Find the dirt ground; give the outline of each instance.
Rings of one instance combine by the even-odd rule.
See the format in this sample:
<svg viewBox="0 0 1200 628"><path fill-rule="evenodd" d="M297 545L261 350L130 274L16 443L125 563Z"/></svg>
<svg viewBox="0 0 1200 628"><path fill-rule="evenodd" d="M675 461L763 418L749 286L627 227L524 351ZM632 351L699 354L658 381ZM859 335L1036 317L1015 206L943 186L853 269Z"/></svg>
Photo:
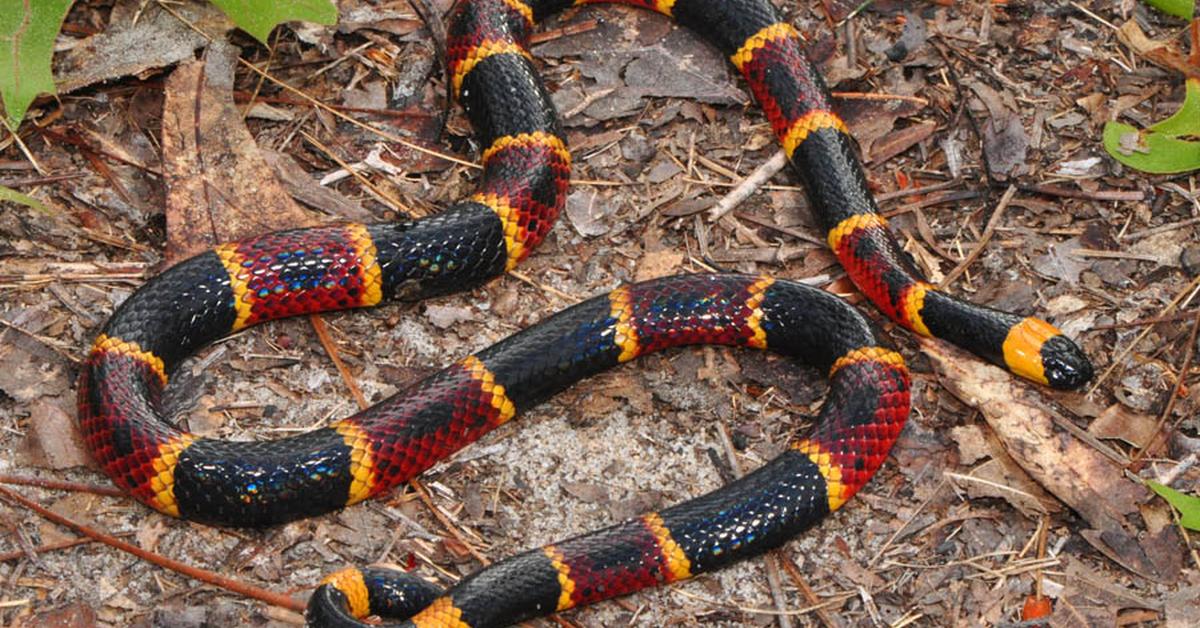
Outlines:
<svg viewBox="0 0 1200 628"><path fill-rule="evenodd" d="M575 165L568 207L544 244L515 272L462 295L321 317L330 340L325 347L310 320L268 323L204 350L173 376L169 405L190 431L236 439L265 439L318 426L357 410L350 381L372 402L575 301L639 278L716 268L802 279L847 297L880 323L914 369L914 410L882 472L846 507L768 558L530 625L1020 626L1026 599L1038 589L1055 603L1050 626L1200 625L1200 557L1163 502L1139 482L1150 478L1195 493L1200 442L1193 360L1200 265L1200 203L1196 175L1150 176L1121 167L1099 144L1103 123L1114 118L1144 126L1171 114L1183 99L1183 77L1135 51L1130 32L1186 48L1186 26L1135 2L946 2L906 2L786 2L861 148L871 185L901 242L933 281L981 303L1049 319L1082 344L1097 367L1097 380L1077 394L1033 389L888 323L854 292L823 241L792 175L780 172L718 222L707 211L777 151L770 129L731 66L703 42L657 15L619 7L576 8L543 24L534 52L566 124ZM429 213L471 192L477 169L397 143L397 137L470 163L479 155L461 111L449 105L431 36L407 2L341 1L338 27L294 24L276 30L268 51L202 4L119 2L77 3L59 40L55 64L61 95L37 102L18 137L0 137L0 184L34 196L48 211L0 202L0 475L81 483L65 490L6 484L28 499L162 556L303 600L322 575L348 563L391 562L448 585L488 561L703 493L770 459L814 416L825 390L823 377L771 356L711 347L652 356L579 384L423 475L427 501L413 487L336 513L265 530L225 530L166 518L125 497L88 492L112 484L90 464L73 431L76 368L102 321L139 285L185 251L247 232L348 219L378 221ZM150 564L56 524L0 494L0 626L167 626L296 625L300 615Z"/></svg>

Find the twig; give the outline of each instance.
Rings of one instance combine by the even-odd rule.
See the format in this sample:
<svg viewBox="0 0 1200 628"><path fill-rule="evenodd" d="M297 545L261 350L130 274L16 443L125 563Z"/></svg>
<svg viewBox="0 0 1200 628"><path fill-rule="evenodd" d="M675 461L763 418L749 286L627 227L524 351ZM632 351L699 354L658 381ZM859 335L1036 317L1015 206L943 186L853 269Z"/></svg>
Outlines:
<svg viewBox="0 0 1200 628"><path fill-rule="evenodd" d="M718 221L756 191L772 177L787 165L787 157L784 151L778 150L770 159L760 165L748 176L724 196L710 209L709 216L710 221Z"/></svg>
<svg viewBox="0 0 1200 628"><path fill-rule="evenodd" d="M1127 259L1150 262L1160 262L1161 258L1155 255L1135 253L1123 251L1110 251L1097 249L1083 248L1071 249L1070 253L1082 257L1086 257L1106 259Z"/></svg>
<svg viewBox="0 0 1200 628"><path fill-rule="evenodd" d="M29 486L57 490L63 490L73 492L84 492L98 495L120 497L126 494L122 491L114 487L89 484L67 481L4 474L0 474L0 484L7 484Z"/></svg>
<svg viewBox="0 0 1200 628"><path fill-rule="evenodd" d="M1115 25L1102 18L1084 6L1076 2L1072 1L1070 4L1080 11L1098 22L1115 31L1120 30Z"/></svg>
<svg viewBox="0 0 1200 628"><path fill-rule="evenodd" d="M1006 190L993 212L977 245L958 266L945 276L939 287L944 288L952 284L979 256L985 248L986 243L990 240L1006 209L1010 203L1017 190L1016 186L1010 185Z"/></svg>
<svg viewBox="0 0 1200 628"><path fill-rule="evenodd" d="M582 301L581 298L567 293L553 287L542 284L520 271L514 270L510 270L506 274L543 291L554 295L572 304Z"/></svg>
<svg viewBox="0 0 1200 628"><path fill-rule="evenodd" d="M853 92L835 91L830 93L834 99L851 100L861 100L880 101L897 100L916 103L922 106L926 106L930 103L927 99L915 96L885 93Z"/></svg>
<svg viewBox="0 0 1200 628"><path fill-rule="evenodd" d="M958 179L951 179L942 182L925 186L913 188L908 188L879 194L875 195L876 201L880 203L889 200L943 190L955 187L962 182Z"/></svg>
<svg viewBox="0 0 1200 628"><path fill-rule="evenodd" d="M6 180L0 180L0 186L12 188L16 188L41 185L84 177L88 173L84 172L73 172L53 175L34 177L30 177L22 179Z"/></svg>
<svg viewBox="0 0 1200 628"><path fill-rule="evenodd" d="M95 539L83 537L70 539L41 545L32 548L33 552L38 554L72 547L93 542ZM28 553L24 550L15 550L4 553L0 553L0 562L5 562L13 560L17 560L27 557Z"/></svg>
<svg viewBox="0 0 1200 628"><path fill-rule="evenodd" d="M775 224L766 219L742 212L736 212L735 216L740 219L746 220L764 227L821 247L827 246L827 243L818 238L804 232L791 228Z"/></svg>
<svg viewBox="0 0 1200 628"><path fill-rule="evenodd" d="M1193 452L1188 454L1185 458L1177 463L1168 471L1159 475L1157 479L1163 485L1170 486L1181 476L1194 466L1198 460L1197 452Z"/></svg>
<svg viewBox="0 0 1200 628"><path fill-rule="evenodd" d="M907 528L909 524L905 523L905 525L900 526L888 539L871 560L867 564L867 568L873 568L886 551ZM908 519L908 523L917 519L917 515L926 508L946 484L947 480L944 477L933 491L918 507L911 515Z"/></svg>
<svg viewBox="0 0 1200 628"><path fill-rule="evenodd" d="M1138 240L1146 237L1198 224L1200 224L1200 216L1173 223L1159 226L1128 234L1122 240L1131 241Z"/></svg>
<svg viewBox="0 0 1200 628"><path fill-rule="evenodd" d="M434 117L438 114L410 109L384 109L364 107L357 107L329 104L328 107L344 112L361 113L386 117L409 118L429 118ZM311 106L309 102L281 96L272 96L259 94L253 98L253 102L299 106ZM235 102L247 102L252 96L251 92L236 89L233 93Z"/></svg>
<svg viewBox="0 0 1200 628"><path fill-rule="evenodd" d="M35 158L21 138L15 129L10 128L9 130L12 138L19 148L20 150L33 166L36 171L41 175L46 176L47 172L42 167ZM4 126L8 126L7 121Z"/></svg>
<svg viewBox="0 0 1200 628"><path fill-rule="evenodd" d="M1140 201L1146 197L1142 191L1110 190L1101 190L1093 191L1075 190L1047 184L1030 185L1026 184L1019 184L1018 187L1021 191L1052 196L1090 200L1111 201Z"/></svg>
<svg viewBox="0 0 1200 628"><path fill-rule="evenodd" d="M256 100L260 92L263 85L264 79L260 76L256 83L253 91L244 109L241 113L243 119L247 117L253 108ZM268 45L268 57L265 64L265 68L269 69L275 57L278 41L278 33L273 39L275 45Z"/></svg>
<svg viewBox="0 0 1200 628"><path fill-rule="evenodd" d="M1037 559L1042 560L1046 559L1046 554L1048 535L1049 521L1047 516L1044 514L1040 522L1040 527L1038 539L1038 546ZM1036 586L1035 593L1036 599L1040 601L1043 596L1043 573L1040 568L1035 571L1035 580Z"/></svg>
<svg viewBox="0 0 1200 628"><path fill-rule="evenodd" d="M1194 310L1189 310L1171 315L1147 318L1121 323L1122 322L1092 326L1090 330L1094 331L1132 327L1189 319L1195 317L1200 311Z"/></svg>
<svg viewBox="0 0 1200 628"><path fill-rule="evenodd" d="M781 548L776 552L780 559L780 564L811 606L813 604L814 612L820 621L828 628L840 628L841 624L820 605L822 601L811 588L804 577L797 568L784 548Z"/></svg>
<svg viewBox="0 0 1200 628"><path fill-rule="evenodd" d="M81 360L62 348L57 346L50 338L41 336L37 334L24 329L17 325L6 320L0 318L0 325L24 335L45 346L69 362L76 364L80 363ZM0 338L4 335L0 333Z"/></svg>
<svg viewBox="0 0 1200 628"><path fill-rule="evenodd" d="M903 214L912 212L944 203L971 200L979 197L981 193L977 190L968 189L966 190L957 190L929 196L920 200L902 205L882 212L883 216L888 219Z"/></svg>
<svg viewBox="0 0 1200 628"><path fill-rule="evenodd" d="M1150 324L1139 333L1137 337L1116 355L1108 367L1095 382L1088 391L1088 395L1094 393L1099 387L1124 359L1154 328L1154 324ZM1190 300L1189 293L1194 295L1196 290L1200 285L1200 276L1198 276L1163 309L1163 315L1168 314L1186 299Z"/></svg>
<svg viewBox="0 0 1200 628"><path fill-rule="evenodd" d="M300 134L310 143L317 148L344 170L353 177L362 185L380 198L384 199L393 209L404 212L410 212L410 208L398 199L376 186L357 169L350 165L335 154L327 147L313 136L305 131L299 130Z"/></svg>
<svg viewBox="0 0 1200 628"><path fill-rule="evenodd" d="M149 551L56 513L25 497L6 488L0 487L0 498L33 511L49 521L68 527L85 536L135 556L153 564L199 581L207 583L262 602L297 612L303 612L306 603L283 594L260 588L207 570L194 567Z"/></svg>
<svg viewBox="0 0 1200 628"><path fill-rule="evenodd" d="M856 596L856 593L844 593L834 596L820 604L795 610L781 611L770 609L746 606L729 602L714 599L690 593L680 588L674 588L672 593L716 607L733 609L743 613L767 615L779 617L783 616L796 617L809 614L820 608L827 608L843 603L848 599Z"/></svg>
<svg viewBox="0 0 1200 628"><path fill-rule="evenodd" d="M409 480L409 484L427 507L438 520L446 531L450 533L472 556L484 566L490 565L491 561L471 544L462 534L453 523L433 502L423 485L417 479Z"/></svg>
<svg viewBox="0 0 1200 628"><path fill-rule="evenodd" d="M1197 314L1188 338L1184 356L1179 371L1179 376L1171 389L1169 397L1153 431L1154 435L1148 443L1132 457L1130 464L1137 465L1144 456L1154 452L1160 442L1165 436L1163 428L1174 407L1175 403L1184 387L1186 376L1190 369L1192 364L1197 335L1200 330L1200 314Z"/></svg>
<svg viewBox="0 0 1200 628"><path fill-rule="evenodd" d="M370 405L362 392L355 379L343 362L322 318L319 314L313 314L308 317L319 341L350 391L360 409L366 409Z"/></svg>
<svg viewBox="0 0 1200 628"><path fill-rule="evenodd" d="M591 19L569 24L560 28L552 29L532 34L529 38L529 43L530 47L566 36L574 35L595 30L599 24L599 20Z"/></svg>

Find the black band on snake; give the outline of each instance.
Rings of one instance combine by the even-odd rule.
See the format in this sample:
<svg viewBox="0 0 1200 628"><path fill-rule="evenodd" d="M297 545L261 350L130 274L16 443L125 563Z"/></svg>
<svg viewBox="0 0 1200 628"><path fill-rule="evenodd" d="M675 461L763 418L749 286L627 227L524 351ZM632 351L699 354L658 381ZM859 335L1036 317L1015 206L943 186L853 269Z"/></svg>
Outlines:
<svg viewBox="0 0 1200 628"><path fill-rule="evenodd" d="M909 412L908 374L900 355L881 346L864 318L843 302L816 289L763 277L694 274L628 286L577 305L472 356L460 360L418 385L326 428L271 442L225 442L183 433L163 421L161 399L169 376L184 359L209 342L256 323L301 314L375 305L386 299L418 299L470 288L511 269L545 237L565 202L571 160L557 118L527 49L535 21L572 4L558 0L462 0L452 13L447 44L451 85L485 148L480 186L468 199L426 219L374 225L349 224L272 233L220 246L169 268L132 294L105 325L84 365L78 388L81 429L94 456L115 482L145 504L169 515L221 525L258 527L328 512L386 492L516 415L591 374L661 348L700 343L769 348L830 373L830 391L815 429L766 466L717 491L606 529L520 554L481 570L445 592L410 576L353 568L333 575L314 594L308 617L314 625L359 625L355 618L376 612L419 626L495 626L683 579L775 547L839 507L868 481L885 459ZM892 238L873 201L844 123L832 112L823 83L804 58L799 35L766 0L626 0L663 13L704 36L740 69L802 180L829 244L855 283L886 315L916 333L943 338L1031 380L1068 390L1089 380L1092 367L1078 347L1047 323L961 301L930 286Z"/></svg>

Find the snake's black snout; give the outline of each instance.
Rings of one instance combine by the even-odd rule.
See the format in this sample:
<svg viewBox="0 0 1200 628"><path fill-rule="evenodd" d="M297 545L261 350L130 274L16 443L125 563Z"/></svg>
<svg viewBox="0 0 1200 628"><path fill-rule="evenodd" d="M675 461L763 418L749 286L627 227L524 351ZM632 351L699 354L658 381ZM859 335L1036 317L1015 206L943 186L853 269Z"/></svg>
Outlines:
<svg viewBox="0 0 1200 628"><path fill-rule="evenodd" d="M1079 346L1063 335L1059 335L1046 340L1041 351L1045 378L1052 388L1063 390L1074 390L1082 386L1093 378L1094 370L1090 361Z"/></svg>

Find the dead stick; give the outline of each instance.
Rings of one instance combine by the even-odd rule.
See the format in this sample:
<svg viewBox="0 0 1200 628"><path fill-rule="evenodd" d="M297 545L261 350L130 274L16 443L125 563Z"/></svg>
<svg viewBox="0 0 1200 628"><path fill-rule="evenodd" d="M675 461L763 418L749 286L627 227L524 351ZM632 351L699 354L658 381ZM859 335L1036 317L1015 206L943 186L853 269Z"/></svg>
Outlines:
<svg viewBox="0 0 1200 628"><path fill-rule="evenodd" d="M1145 198L1144 192L1138 191L1112 190L1102 190L1091 192L1080 190L1073 190L1051 185L1043 184L1039 185L1019 185L1018 188L1022 191L1060 197L1107 201L1139 201Z"/></svg>
<svg viewBox="0 0 1200 628"><path fill-rule="evenodd" d="M1171 322L1193 318L1199 312L1196 310L1189 310L1189 311L1177 313L1173 315L1162 316L1146 318L1122 323L1115 323L1091 326L1090 331L1095 331L1131 327L1135 327L1166 322Z"/></svg>
<svg viewBox="0 0 1200 628"><path fill-rule="evenodd" d="M984 250L986 243L990 240L1004 213L1011 201L1017 190L1016 186L1010 184L994 210L976 247L958 266L948 273L939 285L940 288L945 288L952 284L979 256Z"/></svg>
<svg viewBox="0 0 1200 628"><path fill-rule="evenodd" d="M312 314L308 318L320 342L351 393L360 409L365 409L370 406L354 378L340 358L339 353L332 339L322 318L317 314Z"/></svg>
<svg viewBox="0 0 1200 628"><path fill-rule="evenodd" d="M797 568L786 551L782 548L776 552L780 558L780 563L784 570L800 590L818 618L827 628L840 628L841 624L822 606L823 601L816 594L809 585L807 581Z"/></svg>
<svg viewBox="0 0 1200 628"><path fill-rule="evenodd" d="M67 540L45 544L31 548L34 553L43 553L72 547L93 542L96 540L89 538L74 538ZM0 553L0 562L5 562L22 558L27 557L28 553L23 550Z"/></svg>
<svg viewBox="0 0 1200 628"><path fill-rule="evenodd" d="M808 243L823 247L827 246L827 243L819 238L810 235L802 231L795 229L775 224L766 219L742 212L736 212L735 217L757 224L761 226L793 237Z"/></svg>
<svg viewBox="0 0 1200 628"><path fill-rule="evenodd" d="M931 195L918 201L902 205L882 212L882 216L889 219L896 216L944 203L975 199L980 196L980 192L973 190L959 190L957 191L950 191L943 194Z"/></svg>
<svg viewBox="0 0 1200 628"><path fill-rule="evenodd" d="M154 553L56 513L8 489L0 487L0 498L33 511L49 521L68 527L85 536L135 556L153 564L199 581L207 583L262 602L297 612L303 612L306 604L288 596L239 581L208 570L198 568Z"/></svg>
<svg viewBox="0 0 1200 628"><path fill-rule="evenodd" d="M910 102L925 106L930 103L927 99L915 96L885 93L853 92L845 92L835 91L830 93L835 99L850 100L886 101L897 100Z"/></svg>
<svg viewBox="0 0 1200 628"><path fill-rule="evenodd" d="M1200 217L1196 217L1177 222L1147 229L1126 235L1122 240L1131 241L1138 240L1149 236L1171 231L1200 223Z"/></svg>
<svg viewBox="0 0 1200 628"><path fill-rule="evenodd" d="M76 492L83 492L106 496L123 496L124 492L114 487L89 484L67 481L0 474L0 483L17 485L32 486L43 488Z"/></svg>
<svg viewBox="0 0 1200 628"><path fill-rule="evenodd" d="M747 177L718 201L710 210L709 215L710 220L715 222L723 217L756 191L787 164L787 157L783 150L778 150L770 159L759 166Z"/></svg>
<svg viewBox="0 0 1200 628"><path fill-rule="evenodd" d="M360 172L335 154L326 146L306 131L300 130L302 136L363 186L388 203L393 209L411 214L413 210L401 201L375 185Z"/></svg>
<svg viewBox="0 0 1200 628"><path fill-rule="evenodd" d="M464 538L452 521L436 507L423 485L418 480L414 479L408 482L423 502L446 530L461 544L465 547L470 554L484 566L490 565L491 561Z"/></svg>
<svg viewBox="0 0 1200 628"><path fill-rule="evenodd" d="M930 192L945 190L956 186L962 183L960 179L952 179L942 182L921 187L909 188L888 192L882 193L875 195L876 201L881 203L885 201L908 196L923 194Z"/></svg>

